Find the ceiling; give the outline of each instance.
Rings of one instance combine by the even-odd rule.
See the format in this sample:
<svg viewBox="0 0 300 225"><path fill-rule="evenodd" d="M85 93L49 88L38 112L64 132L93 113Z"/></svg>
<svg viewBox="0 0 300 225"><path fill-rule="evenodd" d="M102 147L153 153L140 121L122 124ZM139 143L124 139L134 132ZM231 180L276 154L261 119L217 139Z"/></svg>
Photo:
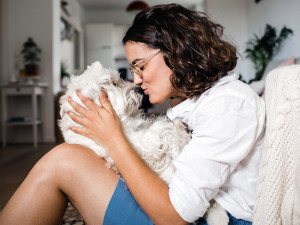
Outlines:
<svg viewBox="0 0 300 225"><path fill-rule="evenodd" d="M84 8L88 10L91 9L126 9L127 5L134 0L77 0L78 3ZM188 8L191 8L197 4L198 4L204 0L145 0L145 2L149 4L151 6L159 4L161 4L178 3Z"/></svg>

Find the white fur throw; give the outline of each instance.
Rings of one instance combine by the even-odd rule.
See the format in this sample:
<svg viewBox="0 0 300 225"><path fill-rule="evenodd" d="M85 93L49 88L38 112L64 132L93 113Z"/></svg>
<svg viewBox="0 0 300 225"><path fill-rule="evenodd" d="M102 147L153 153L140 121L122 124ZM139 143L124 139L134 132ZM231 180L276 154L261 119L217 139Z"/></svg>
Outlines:
<svg viewBox="0 0 300 225"><path fill-rule="evenodd" d="M279 68L272 71L267 76L265 97L267 116L266 132L258 183L253 225L300 225L300 194L300 164L299 166L300 155L300 65L294 65Z"/></svg>

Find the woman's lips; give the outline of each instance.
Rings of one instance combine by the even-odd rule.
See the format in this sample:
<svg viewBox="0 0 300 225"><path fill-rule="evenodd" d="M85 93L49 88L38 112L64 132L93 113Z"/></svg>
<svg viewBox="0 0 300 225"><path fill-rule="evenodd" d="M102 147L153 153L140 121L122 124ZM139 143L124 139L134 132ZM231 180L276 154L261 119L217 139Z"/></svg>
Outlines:
<svg viewBox="0 0 300 225"><path fill-rule="evenodd" d="M148 91L147 88L140 87L143 89L145 95L148 95Z"/></svg>

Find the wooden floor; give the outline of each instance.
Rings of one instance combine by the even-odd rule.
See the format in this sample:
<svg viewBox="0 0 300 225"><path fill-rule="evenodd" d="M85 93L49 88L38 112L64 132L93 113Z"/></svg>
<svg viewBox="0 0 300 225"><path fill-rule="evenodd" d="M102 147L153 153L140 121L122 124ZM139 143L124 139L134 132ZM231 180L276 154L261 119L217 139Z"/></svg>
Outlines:
<svg viewBox="0 0 300 225"><path fill-rule="evenodd" d="M31 145L23 145L9 145L5 148L0 148L0 210L2 209L11 196L27 175L35 163L46 153L56 145L52 144L47 144L39 145L36 149Z"/></svg>

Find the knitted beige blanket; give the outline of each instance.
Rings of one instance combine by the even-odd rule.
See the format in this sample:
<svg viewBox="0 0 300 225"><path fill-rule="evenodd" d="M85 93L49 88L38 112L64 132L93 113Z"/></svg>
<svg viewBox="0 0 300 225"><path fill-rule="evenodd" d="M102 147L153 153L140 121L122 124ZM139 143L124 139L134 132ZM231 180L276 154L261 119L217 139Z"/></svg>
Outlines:
<svg viewBox="0 0 300 225"><path fill-rule="evenodd" d="M260 168L260 172L258 181L256 203L254 211L254 225L300 225L300 154L300 65L294 65L276 69L270 72L267 77L266 83L265 96L267 116L266 130L264 146Z"/></svg>

